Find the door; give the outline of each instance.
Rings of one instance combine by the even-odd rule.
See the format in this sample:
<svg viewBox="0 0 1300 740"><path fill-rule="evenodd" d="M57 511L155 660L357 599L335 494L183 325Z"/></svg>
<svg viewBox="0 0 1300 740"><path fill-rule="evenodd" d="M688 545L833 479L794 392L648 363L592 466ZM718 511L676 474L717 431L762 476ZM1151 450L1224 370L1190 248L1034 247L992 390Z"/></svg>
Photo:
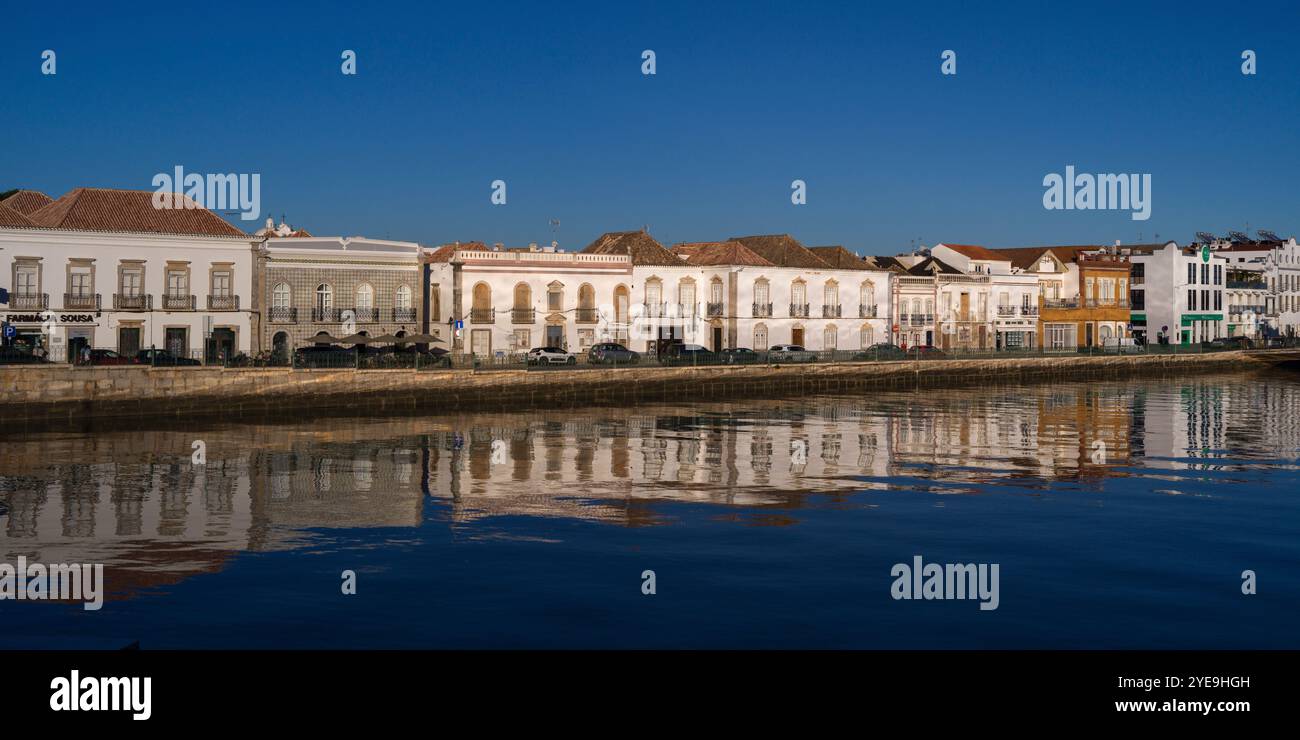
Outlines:
<svg viewBox="0 0 1300 740"><path fill-rule="evenodd" d="M966 321L970 321L970 293L960 293L960 309L959 320L964 322Z"/></svg>
<svg viewBox="0 0 1300 740"><path fill-rule="evenodd" d="M564 325L548 325L546 328L546 339L545 346L566 349L567 349L567 343L565 337Z"/></svg>
<svg viewBox="0 0 1300 740"><path fill-rule="evenodd" d="M471 334L471 350L472 354L482 357L491 357L491 331L484 329L474 329Z"/></svg>
<svg viewBox="0 0 1300 740"><path fill-rule="evenodd" d="M121 327L119 330L118 353L125 357L134 357L140 349L140 345L141 331L139 327Z"/></svg>
<svg viewBox="0 0 1300 740"><path fill-rule="evenodd" d="M1093 340L1094 325L1088 322L1085 326L1085 347L1092 347L1094 343Z"/></svg>
<svg viewBox="0 0 1300 740"><path fill-rule="evenodd" d="M715 352L721 352L723 348L722 343L722 327L713 327L712 332L712 350Z"/></svg>
<svg viewBox="0 0 1300 740"><path fill-rule="evenodd" d="M211 363L223 363L234 356L235 346L235 334L232 329L224 328L217 328L212 330L212 336L207 342L206 362Z"/></svg>
<svg viewBox="0 0 1300 740"><path fill-rule="evenodd" d="M168 352L177 357L189 357L189 351L187 339L187 330L184 328L167 328L165 334L165 348Z"/></svg>
<svg viewBox="0 0 1300 740"><path fill-rule="evenodd" d="M792 328L792 338L791 343L800 346L804 346L804 329L801 327Z"/></svg>

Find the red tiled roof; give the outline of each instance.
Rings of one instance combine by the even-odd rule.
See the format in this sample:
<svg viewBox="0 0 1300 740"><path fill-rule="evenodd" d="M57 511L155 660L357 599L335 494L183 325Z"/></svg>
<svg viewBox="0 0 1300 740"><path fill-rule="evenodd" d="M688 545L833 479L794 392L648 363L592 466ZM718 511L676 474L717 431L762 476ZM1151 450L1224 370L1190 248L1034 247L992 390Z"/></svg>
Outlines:
<svg viewBox="0 0 1300 740"><path fill-rule="evenodd" d="M738 265L759 266L772 266L774 265L739 242L697 242L693 243L679 243L671 248L671 252L686 260L687 264L699 266Z"/></svg>
<svg viewBox="0 0 1300 740"><path fill-rule="evenodd" d="M827 269L831 267L787 233L779 235L765 235L734 237L728 241L739 242L776 266L817 269Z"/></svg>
<svg viewBox="0 0 1300 740"><path fill-rule="evenodd" d="M832 246L825 246L809 247L808 250L832 268L838 269L867 270L875 269L874 265L861 257L849 251L842 246L836 245Z"/></svg>
<svg viewBox="0 0 1300 740"><path fill-rule="evenodd" d="M472 251L487 250L488 248L484 242L476 241L469 242L455 242L442 245L434 249L426 255L425 261L430 263L437 262L449 262L458 250L467 250Z"/></svg>
<svg viewBox="0 0 1300 740"><path fill-rule="evenodd" d="M37 225L21 213L1 203L0 204L0 227L21 228L29 228Z"/></svg>
<svg viewBox="0 0 1300 740"><path fill-rule="evenodd" d="M313 235L305 229L299 229L289 234L289 238L312 238Z"/></svg>
<svg viewBox="0 0 1300 740"><path fill-rule="evenodd" d="M667 249L645 231L627 231L625 232L611 232L602 235L582 250L583 253L625 255L629 256L633 265L679 266L686 264L682 259Z"/></svg>
<svg viewBox="0 0 1300 740"><path fill-rule="evenodd" d="M248 236L241 231L184 195L164 192L117 190L93 188L78 188L29 215L37 225L51 228L75 230L219 236ZM158 208L153 205L156 195L162 204L175 205L170 208Z"/></svg>
<svg viewBox="0 0 1300 740"><path fill-rule="evenodd" d="M28 215L53 202L52 198L42 192L30 190L19 190L0 202L0 205L6 206L22 215Z"/></svg>
<svg viewBox="0 0 1300 740"><path fill-rule="evenodd" d="M941 243L935 246L944 246L970 259L981 260L1005 261L1009 258L992 250L976 245L967 245L959 244Z"/></svg>

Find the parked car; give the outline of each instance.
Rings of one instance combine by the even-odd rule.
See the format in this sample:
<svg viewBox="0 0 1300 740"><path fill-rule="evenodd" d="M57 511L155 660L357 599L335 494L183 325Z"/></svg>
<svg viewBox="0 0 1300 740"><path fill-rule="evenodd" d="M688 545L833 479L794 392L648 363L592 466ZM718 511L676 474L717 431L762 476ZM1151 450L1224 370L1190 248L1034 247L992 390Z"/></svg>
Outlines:
<svg viewBox="0 0 1300 740"><path fill-rule="evenodd" d="M293 367L320 368L355 367L357 362L355 348L347 349L341 348L335 345L314 345L295 349Z"/></svg>
<svg viewBox="0 0 1300 740"><path fill-rule="evenodd" d="M1287 342L1280 336L1273 336L1275 337L1270 337L1265 340L1265 348L1281 348L1287 346Z"/></svg>
<svg viewBox="0 0 1300 740"><path fill-rule="evenodd" d="M97 366L109 366L132 365L137 364L135 358L123 356L112 350L104 349L91 349L89 359L89 364Z"/></svg>
<svg viewBox="0 0 1300 740"><path fill-rule="evenodd" d="M741 348L730 348L723 350L722 356L725 363L730 364L749 364L763 361L760 354L749 348Z"/></svg>
<svg viewBox="0 0 1300 740"><path fill-rule="evenodd" d="M198 366L202 364L199 360L185 357L180 357L165 349L144 349L136 353L135 362L141 364L159 366Z"/></svg>
<svg viewBox="0 0 1300 740"><path fill-rule="evenodd" d="M853 359L858 361L867 360L895 360L906 359L907 353L899 346L889 343L876 343L854 355Z"/></svg>
<svg viewBox="0 0 1300 740"><path fill-rule="evenodd" d="M541 347L531 349L526 356L526 364L531 365L538 365L561 364L572 365L576 364L576 355L568 352L561 348L553 347Z"/></svg>
<svg viewBox="0 0 1300 740"><path fill-rule="evenodd" d="M1208 343L1212 349L1217 349L1221 350L1228 349L1232 349L1236 350L1249 348L1251 343L1247 337L1239 336L1223 337L1217 338Z"/></svg>
<svg viewBox="0 0 1300 740"><path fill-rule="evenodd" d="M595 364L615 363L620 364L636 364L640 359L640 354L617 343L597 343L590 348L588 354L588 363Z"/></svg>
<svg viewBox="0 0 1300 740"><path fill-rule="evenodd" d="M49 363L48 359L37 355L23 348L12 346L0 347L0 364L32 364Z"/></svg>
<svg viewBox="0 0 1300 740"><path fill-rule="evenodd" d="M932 345L917 345L906 350L908 358L931 359L942 359L948 357L947 353Z"/></svg>
<svg viewBox="0 0 1300 740"><path fill-rule="evenodd" d="M718 364L723 361L723 357L701 345L687 344L670 344L660 356L660 363L667 365L697 365Z"/></svg>
<svg viewBox="0 0 1300 740"><path fill-rule="evenodd" d="M774 362L812 362L816 361L817 357L816 353L806 350L803 346L792 344L778 344L769 348L769 361Z"/></svg>

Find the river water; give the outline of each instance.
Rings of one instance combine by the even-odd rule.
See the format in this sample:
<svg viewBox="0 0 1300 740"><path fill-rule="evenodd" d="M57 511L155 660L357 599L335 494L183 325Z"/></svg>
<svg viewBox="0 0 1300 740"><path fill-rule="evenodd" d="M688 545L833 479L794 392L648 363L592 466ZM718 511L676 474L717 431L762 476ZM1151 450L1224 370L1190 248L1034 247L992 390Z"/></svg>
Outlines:
<svg viewBox="0 0 1300 740"><path fill-rule="evenodd" d="M103 563L108 597L97 612L67 602L0 600L0 647L116 648L425 647L1300 648L1300 598L1300 374L1265 372L585 410L217 423L13 434L0 437L0 563ZM895 565L921 563L997 565L996 609L988 598L898 599Z"/></svg>

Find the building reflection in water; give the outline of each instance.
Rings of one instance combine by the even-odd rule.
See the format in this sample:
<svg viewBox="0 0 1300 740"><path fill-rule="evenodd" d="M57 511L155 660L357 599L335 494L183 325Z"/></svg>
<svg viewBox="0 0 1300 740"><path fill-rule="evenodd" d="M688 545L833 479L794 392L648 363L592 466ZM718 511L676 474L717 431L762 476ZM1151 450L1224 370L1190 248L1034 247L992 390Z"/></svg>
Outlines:
<svg viewBox="0 0 1300 740"><path fill-rule="evenodd" d="M687 501L755 511L749 522L792 523L812 492L839 496L890 489L957 495L1006 480L1030 487L1070 478L1099 489L1105 476L1194 469L1252 452L1293 457L1299 440L1294 423L1300 399L1296 383L1264 384L1230 376L1157 381L1103 382L695 405L690 411L664 406L513 414L316 420L299 424L246 423L205 429L31 434L0 439L0 558L11 563L19 554L40 562L104 562L119 590L168 585L197 573L218 571L238 551L272 551L308 546L321 529L414 527L426 522L463 526L501 515L581 518L623 525L651 525L667 521L658 502ZM190 464L191 444L198 438L206 443L207 466Z"/></svg>

